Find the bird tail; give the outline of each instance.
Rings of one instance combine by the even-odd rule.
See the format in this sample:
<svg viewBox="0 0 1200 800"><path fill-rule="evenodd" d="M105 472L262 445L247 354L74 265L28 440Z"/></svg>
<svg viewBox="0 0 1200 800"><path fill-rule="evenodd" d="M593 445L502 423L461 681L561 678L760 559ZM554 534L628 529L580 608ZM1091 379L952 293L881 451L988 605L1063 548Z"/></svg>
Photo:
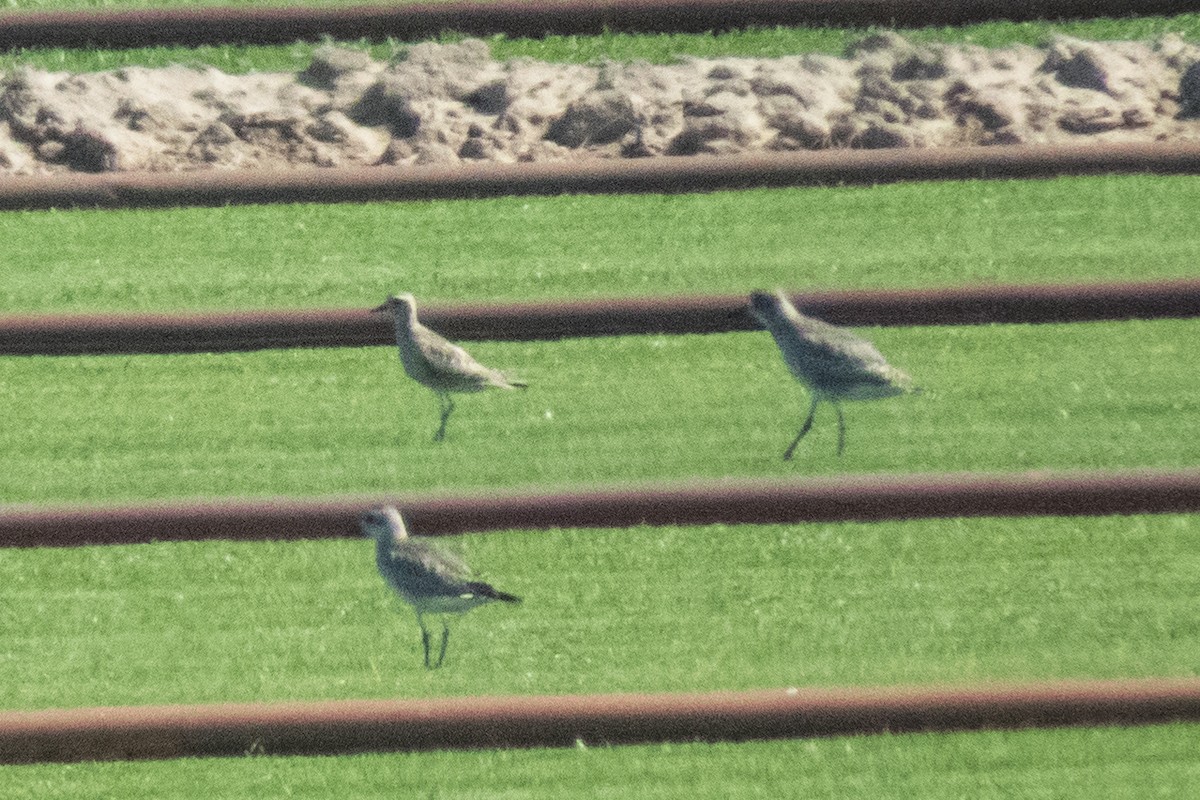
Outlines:
<svg viewBox="0 0 1200 800"><path fill-rule="evenodd" d="M504 382L508 388L518 388L525 389L529 386L527 382L521 379L512 377L502 373L502 377Z"/></svg>
<svg viewBox="0 0 1200 800"><path fill-rule="evenodd" d="M472 582L467 584L468 589L475 594L489 599L512 603L518 603L522 602L519 597L501 591L484 582Z"/></svg>
<svg viewBox="0 0 1200 800"><path fill-rule="evenodd" d="M519 388L524 389L528 388L528 384L523 380L511 377L502 372L496 370L492 370L488 380L490 385L500 388L508 389Z"/></svg>

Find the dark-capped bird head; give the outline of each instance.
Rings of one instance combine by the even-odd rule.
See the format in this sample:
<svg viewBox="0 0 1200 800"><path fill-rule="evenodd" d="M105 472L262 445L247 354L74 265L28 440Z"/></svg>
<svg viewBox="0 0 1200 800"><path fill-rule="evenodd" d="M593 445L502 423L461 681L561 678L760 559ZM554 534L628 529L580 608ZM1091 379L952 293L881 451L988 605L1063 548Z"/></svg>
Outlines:
<svg viewBox="0 0 1200 800"><path fill-rule="evenodd" d="M365 536L380 541L391 541L407 538L407 531L403 520L397 509L390 506L386 506L363 513L360 518L360 528Z"/></svg>
<svg viewBox="0 0 1200 800"><path fill-rule="evenodd" d="M416 305L414 296L408 292L396 295L392 295L381 305L373 309L371 313L390 313L399 318L414 319L416 312Z"/></svg>

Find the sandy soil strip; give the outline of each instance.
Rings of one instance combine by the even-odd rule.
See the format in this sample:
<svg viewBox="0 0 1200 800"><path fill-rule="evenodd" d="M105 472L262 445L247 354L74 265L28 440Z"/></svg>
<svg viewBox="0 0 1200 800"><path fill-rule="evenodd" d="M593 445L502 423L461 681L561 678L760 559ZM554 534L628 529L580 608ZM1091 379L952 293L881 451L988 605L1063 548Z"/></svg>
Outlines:
<svg viewBox="0 0 1200 800"><path fill-rule="evenodd" d="M0 79L0 171L12 174L230 168L527 162L822 149L1184 140L1200 140L1200 47L1170 35L1153 42L1091 42L1056 36L1039 47L1015 46L992 50L971 45L915 45L894 34L880 34L851 45L844 57L809 55L774 59L686 57L671 65L601 63L593 65L546 64L526 59L495 61L484 41L415 45L386 63L354 50L322 47L302 73L229 76L214 68L124 68L109 72L72 74L21 68Z"/></svg>

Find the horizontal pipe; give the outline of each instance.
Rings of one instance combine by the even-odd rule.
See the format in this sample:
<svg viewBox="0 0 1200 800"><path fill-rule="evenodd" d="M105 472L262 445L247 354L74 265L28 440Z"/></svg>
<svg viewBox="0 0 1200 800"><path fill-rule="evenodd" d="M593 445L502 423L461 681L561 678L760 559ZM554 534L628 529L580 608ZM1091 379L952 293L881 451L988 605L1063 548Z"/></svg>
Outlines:
<svg viewBox="0 0 1200 800"><path fill-rule="evenodd" d="M358 537L358 516L368 508L391 503L401 509L414 534L446 535L497 530L565 528L620 528L639 525L757 524L994 516L1083 516L1200 512L1200 469L1173 471L1148 470L990 474L969 473L808 477L801 479L716 480L560 493L513 491L443 495L366 495L338 498L187 501L175 503L157 502L124 506L0 507L0 547L65 546L218 539L247 541Z"/></svg>
<svg viewBox="0 0 1200 800"><path fill-rule="evenodd" d="M362 309L164 314L25 315L0 317L0 355L78 355L85 354L222 352L294 347L352 347L390 345L394 340L390 320ZM824 291L793 295L797 306L805 312L839 325L868 326L1075 322L1200 316L1200 280L1190 280L1059 285L981 285L933 289ZM523 341L595 336L717 333L754 330L760 327L748 313L746 295L724 295L432 307L421 311L422 322L452 339Z"/></svg>
<svg viewBox="0 0 1200 800"><path fill-rule="evenodd" d="M604 0L500 0L496 2L451 2L316 8L278 7L235 8L223 7L106 11L43 11L7 12L0 16L0 49L43 47L139 48L173 44L191 46L226 44L287 44L298 40L315 41L327 36L342 40L382 41L391 38L407 41L434 38L447 31L469 34L535 38L551 35L595 35L607 32L703 32L778 25L864 27L876 25L915 27L957 25L994 20L1021 20L1167 15L1197 10L1192 0L964 0L933 2L926 0Z"/></svg>
<svg viewBox="0 0 1200 800"><path fill-rule="evenodd" d="M54 208L216 206L257 203L400 201L582 193L679 193L752 188L886 183L918 180L1021 179L1077 175L1130 173L1193 174L1200 172L1200 142L1174 142L1049 145L1021 145L863 150L829 150L719 156L666 156L636 159L595 159L577 162L485 163L456 166L426 166L141 172L80 173L5 177L0 184L0 210L30 210Z"/></svg>
<svg viewBox="0 0 1200 800"><path fill-rule="evenodd" d="M782 689L737 692L491 697L93 708L0 712L0 764L249 755L303 755L498 747L558 747L673 742L745 741L842 735L1104 725L1135 725L1200 720L1200 680L1196 679L1056 682L952 688Z"/></svg>

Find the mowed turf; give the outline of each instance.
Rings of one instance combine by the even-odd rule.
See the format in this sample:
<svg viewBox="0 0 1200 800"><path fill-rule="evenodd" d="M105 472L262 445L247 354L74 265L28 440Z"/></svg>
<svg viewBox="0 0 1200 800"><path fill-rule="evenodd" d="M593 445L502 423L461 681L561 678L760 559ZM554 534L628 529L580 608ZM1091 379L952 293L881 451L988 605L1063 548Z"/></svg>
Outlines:
<svg viewBox="0 0 1200 800"><path fill-rule="evenodd" d="M1195 277L1194 208L1200 205L1200 180L1190 176L1114 176L1033 181L975 181L816 189L783 189L684 195L527 197L471 201L13 213L0 215L6 279L0 287L0 313L26 313L376 306L388 292L411 291L423 303L744 292L756 289L912 288L983 283L1034 283Z"/></svg>
<svg viewBox="0 0 1200 800"><path fill-rule="evenodd" d="M485 608L456 624L447 668L433 677L422 671L416 626L373 573L369 542L234 545L218 543L6 553L11 570L27 579L53 564L47 583L5 603L12 635L4 662L14 676L8 708L142 702L753 687L770 685L932 683L984 679L1195 675L1193 516L1131 519L948 521L889 525L564 532L471 537L463 546L487 579L528 599L520 609ZM1196 407L1185 354L1195 321L866 330L885 353L927 389L922 396L848 405L848 455L836 459L833 414L827 406L792 465L778 460L807 404L766 333L469 345L484 360L533 382L530 391L463 397L441 449L428 440L436 425L434 398L404 377L392 348L213 355L0 360L0 390L12 421L3 431L8 501L52 502L202 495L470 488L669 477L1089 466L1193 466ZM756 286L872 287L1191 276L1188 179L1107 178L620 199L629 208L615 212L597 197L426 204L4 215L16 233L9 310L143 310L376 305L384 293L407 288L436 301L746 291ZM1093 760L1093 753L1132 752L1160 767L1160 786L1185 786L1194 769L1178 745L1193 727L1011 734L973 760L974 737L940 736L860 740L810 743L855 758L820 768L793 756L805 743L602 751L603 765L578 773L578 784L618 796L648 796L642 774L687 774L697 796L717 796L765 774L768 796L796 786L832 796L886 783L934 798L1038 784L1062 796L1089 784L1118 790L1140 781L1132 760ZM570 753L537 752L3 769L18 791L70 793L85 784L130 796L181 785L201 796L244 794L247 786L313 793L344 781L363 797L390 792L407 780L451 796L553 794ZM855 541L881 536L874 557L852 550L845 561L746 546L757 536ZM964 577L983 543L1016 529L1022 541ZM904 540L924 541L928 530L952 568L935 579L937 554L900 555ZM557 596L537 587L550 570L564 580ZM662 559L693 572L659 581ZM1129 526L1092 542L1085 532ZM609 548L607 560L589 555L591 543Z"/></svg>
<svg viewBox="0 0 1200 800"><path fill-rule="evenodd" d="M630 34L607 32L598 36L560 35L531 39L496 35L485 37L496 59L528 57L551 62L585 63L603 60L671 63L683 56L708 57L773 57L806 53L842 54L850 44L883 28L786 27L776 26L718 33L684 34ZM162 66L179 63L200 67L211 65L232 74L256 71L301 71L309 65L317 44L299 42L281 46L216 45L193 48L167 46L114 50L58 48L37 48L0 54L0 67L30 66L57 71L101 71L127 66ZM997 48L1015 44L1040 45L1052 36L1063 35L1094 40L1152 40L1171 33L1190 39L1200 38L1200 14L1187 13L1178 15L1021 22L996 21L958 27L900 28L898 32L916 42L972 44ZM381 42L342 42L338 44L368 51L382 61L400 54L409 44L392 39ZM84 10L95 4L75 0L14 0L16 7L28 10ZM192 0L106 0L105 5L116 8L192 6ZM303 5L322 6L363 4L357 0L307 0ZM225 0L211 5L262 5L264 0ZM459 41L463 35L447 30L439 38L445 42ZM284 4L286 0L266 0L267 4Z"/></svg>
<svg viewBox="0 0 1200 800"><path fill-rule="evenodd" d="M467 538L460 545L495 583L528 597L521 609L485 608L457 624L447 670L424 674L411 615L395 608L371 568L368 542L231 545L216 543L6 553L2 563L8 708L141 701L553 691L904 682L1132 675L1194 675L1195 517L940 521L900 524L519 533ZM1191 180L1142 178L795 193L772 193L665 199L620 213L591 198L366 207L246 209L182 212L6 215L5 312L375 305L381 292L405 288L438 300L620 295L765 287L914 286L964 282L1191 276ZM1183 793L1196 784L1195 726L1158 727L636 748L25 767L0 769L6 796L330 796L661 796L1096 797ZM1057 365L1055 328L1029 349L1026 329L872 332L887 354L936 391L882 405L851 405L848 460L834 461L829 408L793 470L875 468L852 459L891 446L920 403L945 402L944 384L958 385L949 437L927 459L945 466L979 433L1003 450L996 463L1044 462L1180 464L1194 406L1181 377L1162 379L1188 340L1159 322L1101 340L1142 346ZM20 495L41 500L174 493L190 469L192 491L236 484L266 463L272 486L280 464L326 438L316 428L346 411L342 366L329 350L277 354L282 389L234 397L250 374L271 363L222 358L65 360L48 375L36 360L4 362L4 400L20 397L24 426L34 397L47 408L92 389L100 410L143 404L142 412L45 417L71 431L48 434L82 489L57 469ZM495 54L567 59L839 50L856 34L768 31L721 37L573 37L534 43L491 40ZM22 53L11 60L65 70L111 68L123 63L213 63L231 71L304 68L312 47ZM392 428L386 401L370 408L387 422L377 454L399 462L381 483L399 484L424 424L433 427L432 400L404 382L393 359L392 387L379 393L414 416ZM777 361L747 387L773 407L752 445L770 459L789 439L803 401ZM221 407L257 408L259 461L196 457L231 442L212 432L213 411L188 419L214 385ZM493 442L494 406L563 414L538 408L529 395L469 398L452 422L450 444ZM1096 38L1142 37L1190 27L1181 17L1053 28ZM281 397L292 412L307 392L329 416L288 429L259 398ZM476 348L547 383L534 345ZM616 340L584 360L617 368L660 340ZM714 337L695 349L690 340L661 340L668 353L751 350L736 337ZM979 365L961 377L927 362L935 340ZM494 459L467 476L504 481L506 452L497 445L455 463ZM711 435L726 444L729 418L685 405L676 422L718 420ZM373 364L394 354L360 350L359 391L377 380ZM1048 28L1000 25L997 43L1041 37ZM137 466L139 485L115 474L144 458L148 442L159 468ZM85 460L112 445L127 456L82 468ZM95 379L118 369L138 376L128 387ZM1014 406L1023 409L1013 423L1033 436L1001 436ZM329 457L301 459L328 482ZM751 349L768 362L777 358L761 334ZM587 214L612 225L597 234L578 223ZM563 232L560 242L530 236L536 225ZM592 431L576 454L585 463L600 433ZM669 380L655 405L680 401ZM675 454L634 468L663 471ZM945 32L986 41L987 29ZM929 414L921 424L932 432L947 421ZM725 367L700 358L697 373ZM189 420L172 431L172 408Z"/></svg>
<svg viewBox="0 0 1200 800"><path fill-rule="evenodd" d="M0 768L7 797L17 800L63 798L237 798L256 793L301 798L491 797L556 800L566 795L613 798L861 797L934 800L1049 797L1084 800L1137 797L1187 797L1200 775L1193 748L1200 726L1177 724L1151 727L886 736L736 744L677 744L620 748L459 752L406 755L367 755L341 758L225 759L37 766Z"/></svg>
<svg viewBox="0 0 1200 800"><path fill-rule="evenodd" d="M935 684L981 681L1195 675L1199 669L1193 575L1200 569L1200 516L1183 515L1125 518L933 520L902 523L509 532L458 539L455 545L493 582L526 598L520 607L486 607L455 622L446 667L430 674L422 666L414 615L391 599L374 569L367 540L237 544L225 542L10 551L0 563L1 663L17 679L3 684L3 707L29 708L101 704L755 688L769 686ZM1155 727L854 738L733 745L675 745L609 749L588 741L585 749L312 758L192 760L170 762L1 768L7 797L235 797L264 790L299 796L391 797L413 792L443 797L561 797L563 791L614 797L675 797L681 788L702 797L781 795L911 797L1121 797L1153 777L1153 788L1175 797L1197 778L1194 724Z"/></svg>
<svg viewBox="0 0 1200 800"><path fill-rule="evenodd" d="M1185 352L1200 333L1200 319L1095 323L877 329L867 332L894 364L911 372L924 394L846 404L846 455L836 457L836 418L830 405L819 406L816 424L791 463L780 458L807 411L808 396L791 377L769 335L763 332L661 337L619 337L531 343L475 343L478 358L529 381L530 389L460 396L444 442L433 442L438 405L433 393L405 377L394 347L165 356L11 357L0 359L0 400L7 412L0 434L0 498L7 502L101 501L227 495L325 495L349 492L466 490L535 485L574 487L641 480L855 473L1195 466L1200 404Z"/></svg>
<svg viewBox="0 0 1200 800"><path fill-rule="evenodd" d="M392 596L376 572L372 543L365 539L240 543L227 541L8 551L0 564L0 662L14 679L0 686L0 708L24 709L99 705L528 694L734 690L786 686L922 685L1087 678L1194 676L1200 669L1194 577L1200 569L1200 515L1130 517L923 520L904 522L565 530L477 534L449 541L493 585L524 598L520 606L491 605L454 620L446 664L440 671L424 670L415 615Z"/></svg>

